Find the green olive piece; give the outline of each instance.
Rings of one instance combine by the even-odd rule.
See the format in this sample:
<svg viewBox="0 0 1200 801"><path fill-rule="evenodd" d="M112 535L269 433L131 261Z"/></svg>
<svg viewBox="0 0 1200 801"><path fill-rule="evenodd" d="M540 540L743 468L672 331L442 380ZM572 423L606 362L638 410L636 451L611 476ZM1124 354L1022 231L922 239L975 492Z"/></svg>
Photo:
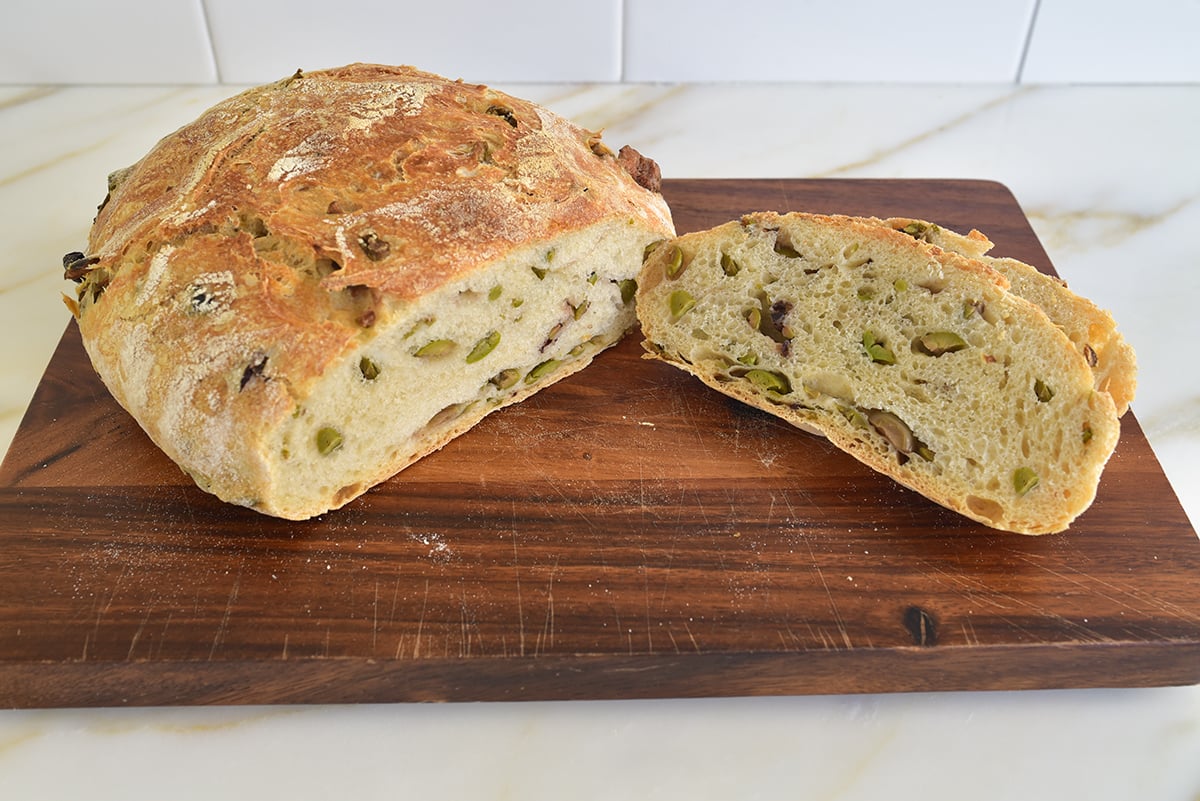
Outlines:
<svg viewBox="0 0 1200 801"><path fill-rule="evenodd" d="M1054 396L1054 392L1042 379L1036 379L1034 386L1034 392L1039 402L1049 402Z"/></svg>
<svg viewBox="0 0 1200 801"><path fill-rule="evenodd" d="M728 253L722 253L720 261L720 264L725 275L731 277L736 275L741 271L741 266Z"/></svg>
<svg viewBox="0 0 1200 801"><path fill-rule="evenodd" d="M659 246L663 244L666 240L656 240L646 245L643 252L643 263L656 251Z"/></svg>
<svg viewBox="0 0 1200 801"><path fill-rule="evenodd" d="M455 341L448 339L435 339L423 345L415 350L413 355L422 358L434 358L444 356L451 352L456 346Z"/></svg>
<svg viewBox="0 0 1200 801"><path fill-rule="evenodd" d="M788 258L800 258L801 254L790 244L781 241L777 238L773 248L776 253Z"/></svg>
<svg viewBox="0 0 1200 801"><path fill-rule="evenodd" d="M634 299L637 289L637 282L633 279L625 279L618 282L621 299L624 304L628 304Z"/></svg>
<svg viewBox="0 0 1200 801"><path fill-rule="evenodd" d="M489 301L494 301L498 299L501 295L503 291L503 287L500 285L495 285L489 292L488 297Z"/></svg>
<svg viewBox="0 0 1200 801"><path fill-rule="evenodd" d="M786 376L778 372L759 369L753 369L746 372L745 378L757 387L768 392L774 392L782 395L791 393L791 383Z"/></svg>
<svg viewBox="0 0 1200 801"><path fill-rule="evenodd" d="M477 342L465 359L468 364L478 362L492 352L499 342L501 337L500 332L496 331L491 331Z"/></svg>
<svg viewBox="0 0 1200 801"><path fill-rule="evenodd" d="M747 366L753 366L758 364L759 358L757 354L753 352L750 352L739 358L738 362Z"/></svg>
<svg viewBox="0 0 1200 801"><path fill-rule="evenodd" d="M851 406L839 405L837 408L843 417L853 426L857 428L866 428L868 424L867 418L857 409Z"/></svg>
<svg viewBox="0 0 1200 801"><path fill-rule="evenodd" d="M550 359L540 363L530 370L525 377L525 383L534 383L552 372L559 367L561 361L554 359Z"/></svg>
<svg viewBox="0 0 1200 801"><path fill-rule="evenodd" d="M915 350L930 356L940 356L944 354L956 352L967 347L966 341L956 333L948 331L936 331L918 337L914 342Z"/></svg>
<svg viewBox="0 0 1200 801"><path fill-rule="evenodd" d="M321 455L328 455L343 446L343 438L341 434L337 429L330 427L324 427L319 429L316 435L316 443L318 451Z"/></svg>
<svg viewBox="0 0 1200 801"><path fill-rule="evenodd" d="M514 385L520 379L520 371L515 368L509 368L501 371L488 381L497 388L502 390L507 389Z"/></svg>
<svg viewBox="0 0 1200 801"><path fill-rule="evenodd" d="M1039 484L1039 478L1036 472L1030 467L1024 466L1015 470L1013 474L1013 486L1015 491L1018 496L1023 496Z"/></svg>
<svg viewBox="0 0 1200 801"><path fill-rule="evenodd" d="M373 381L378 377L381 371L379 366L373 360L366 356L360 358L359 369L360 373L364 379Z"/></svg>
<svg viewBox="0 0 1200 801"><path fill-rule="evenodd" d="M869 423L899 451L906 454L913 452L916 446L916 440L910 428L897 416L893 413L881 410L869 410L866 415Z"/></svg>
<svg viewBox="0 0 1200 801"><path fill-rule="evenodd" d="M684 268L684 256L682 250L676 245L672 245L667 253L666 272L667 277L672 279L678 277L682 272Z"/></svg>
<svg viewBox="0 0 1200 801"><path fill-rule="evenodd" d="M695 300L693 296L685 290L674 290L669 297L669 307L673 319L677 319L692 309L695 305Z"/></svg>
<svg viewBox="0 0 1200 801"><path fill-rule="evenodd" d="M587 311L590 305L590 301L585 299L577 306L573 307L573 318L578 321Z"/></svg>
<svg viewBox="0 0 1200 801"><path fill-rule="evenodd" d="M879 342L871 331L865 331L862 338L862 343L865 350L873 362L882 364L891 365L895 364L895 357L892 351L886 347L883 343Z"/></svg>
<svg viewBox="0 0 1200 801"><path fill-rule="evenodd" d="M539 280L544 280L544 279L548 272L548 268L540 267L536 266L532 266L531 270Z"/></svg>
<svg viewBox="0 0 1200 801"><path fill-rule="evenodd" d="M1082 431L1082 442L1086 443L1090 442L1093 437L1093 430L1089 423L1084 423Z"/></svg>

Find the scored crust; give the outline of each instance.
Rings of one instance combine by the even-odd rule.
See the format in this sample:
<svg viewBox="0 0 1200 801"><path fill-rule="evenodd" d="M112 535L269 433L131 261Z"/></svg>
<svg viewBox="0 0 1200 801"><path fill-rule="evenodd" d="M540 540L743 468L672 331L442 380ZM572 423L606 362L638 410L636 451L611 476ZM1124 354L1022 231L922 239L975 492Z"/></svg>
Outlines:
<svg viewBox="0 0 1200 801"><path fill-rule="evenodd" d="M619 243L605 252L628 263L602 266L604 299L618 296L617 282L635 275L644 243L674 234L669 211L657 188L657 168L629 148L616 155L595 134L537 105L491 89L404 67L359 64L295 76L230 97L161 141L137 164L113 174L83 253L67 264L67 276L79 282L76 314L85 346L101 378L158 445L205 488L228 500L284 517L306 517L342 503L474 424L483 412L437 425L337 486L326 487L327 501L277 501L280 461L292 455L270 433L303 412L310 395L365 348L424 309L419 321L431 321L430 298L478 297L480 276L553 256L583 249L599 240ZM633 323L632 309L595 312L589 342L605 348ZM523 387L487 400L492 408L525 396L536 388ZM591 351L537 385L537 389L584 366Z"/></svg>

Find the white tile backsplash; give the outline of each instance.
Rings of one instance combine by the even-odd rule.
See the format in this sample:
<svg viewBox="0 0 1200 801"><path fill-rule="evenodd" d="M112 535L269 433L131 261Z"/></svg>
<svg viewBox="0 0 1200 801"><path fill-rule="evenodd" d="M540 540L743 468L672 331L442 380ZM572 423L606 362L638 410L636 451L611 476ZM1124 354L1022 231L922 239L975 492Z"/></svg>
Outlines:
<svg viewBox="0 0 1200 801"><path fill-rule="evenodd" d="M253 84L278 79L300 68L311 70L356 61L410 64L442 74L487 83L750 82L995 83L1200 83L1200 0L1061 0L925 1L914 6L887 0L763 0L749 5L722 0L494 0L336 0L7 0L0 12L0 84Z"/></svg>
<svg viewBox="0 0 1200 801"><path fill-rule="evenodd" d="M480 82L611 82L620 80L620 34L621 0L589 0L585 3L545 0L400 2L382 3L371 0L206 0L221 80L232 83L258 83L281 78L300 68L313 69L360 61L411 65L451 77Z"/></svg>
<svg viewBox="0 0 1200 801"><path fill-rule="evenodd" d="M216 82L217 78L201 0L102 0L19 0L5 3L0 10L0 84L69 84L183 84Z"/></svg>
<svg viewBox="0 0 1200 801"><path fill-rule="evenodd" d="M1036 23L1033 29L1021 79L1028 83L1167 83L1200 82L1200 0L1138 0L1134 3L1111 0L1040 0Z"/></svg>
<svg viewBox="0 0 1200 801"><path fill-rule="evenodd" d="M892 0L857 0L850 2L765 0L739 5L721 0L626 0L625 78L634 81L699 81L1008 82L1015 80L1035 0L1000 0L988 3L963 3L956 0L924 0L916 4L900 4Z"/></svg>

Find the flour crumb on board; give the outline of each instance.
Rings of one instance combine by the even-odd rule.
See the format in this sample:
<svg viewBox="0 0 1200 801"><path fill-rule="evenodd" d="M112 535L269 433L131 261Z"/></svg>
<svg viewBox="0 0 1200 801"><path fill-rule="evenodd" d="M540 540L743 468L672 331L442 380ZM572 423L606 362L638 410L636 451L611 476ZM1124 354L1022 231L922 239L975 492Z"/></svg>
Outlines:
<svg viewBox="0 0 1200 801"><path fill-rule="evenodd" d="M437 533L415 533L410 535L410 540L429 547L428 557L435 562L447 562L454 556L453 552L449 545L443 540L441 535Z"/></svg>

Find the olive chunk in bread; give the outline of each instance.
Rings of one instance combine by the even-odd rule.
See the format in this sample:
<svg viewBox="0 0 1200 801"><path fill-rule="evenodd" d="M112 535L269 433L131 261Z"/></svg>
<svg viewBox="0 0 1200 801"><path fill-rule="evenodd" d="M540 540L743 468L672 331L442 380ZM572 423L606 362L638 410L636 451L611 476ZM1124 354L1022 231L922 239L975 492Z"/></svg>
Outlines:
<svg viewBox="0 0 1200 801"><path fill-rule="evenodd" d="M1091 504L1103 469L1119 438L1119 419L1113 397L1099 388L1086 358L1041 307L1009 290L1009 280L983 262L937 247L876 220L806 214L762 213L663 243L650 254L639 277L637 302L647 354L690 372L715 389L827 438L862 462L947 507L991 527L1030 534L1061 531Z"/></svg>
<svg viewBox="0 0 1200 801"><path fill-rule="evenodd" d="M90 361L113 394L161 448L205 489L228 501L281 517L301 520L340 506L470 428L488 414L581 369L634 325L633 284L647 244L675 233L654 164L627 147L615 154L594 134L534 104L494 90L407 68L360 64L292 77L233 96L166 138L138 163L113 175L84 252L66 264L68 277L79 283L74 309Z"/></svg>
<svg viewBox="0 0 1200 801"><path fill-rule="evenodd" d="M1042 273L1032 266L1012 258L999 258L986 255L994 245L984 234L974 230L964 235L930 222L909 218L892 218L885 220L871 220L905 233L919 241L981 261L1004 276L1009 282L1010 291L1038 305L1056 325L1063 329L1093 370L1096 387L1113 397L1119 415L1124 415L1135 395L1137 367L1136 356L1132 346L1121 336L1111 315L1089 299L1070 291L1062 279Z"/></svg>

